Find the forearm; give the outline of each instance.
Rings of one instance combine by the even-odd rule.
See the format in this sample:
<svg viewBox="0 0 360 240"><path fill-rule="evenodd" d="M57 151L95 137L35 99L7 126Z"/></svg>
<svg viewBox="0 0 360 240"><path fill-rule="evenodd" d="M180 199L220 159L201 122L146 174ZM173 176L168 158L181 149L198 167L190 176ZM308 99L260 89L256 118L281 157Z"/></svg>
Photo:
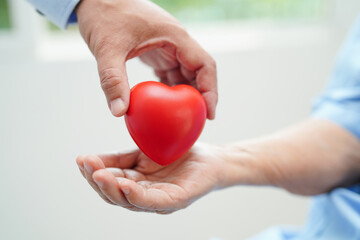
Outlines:
<svg viewBox="0 0 360 240"><path fill-rule="evenodd" d="M306 195L312 195L326 192L336 187L348 185L360 180L360 142L352 135L341 127L327 121L319 120L308 120L308 121L261 139L256 139L252 141L238 143L225 146L226 151L224 158L226 164L223 182L223 187L239 184L262 185L271 185L281 187L291 192Z"/></svg>

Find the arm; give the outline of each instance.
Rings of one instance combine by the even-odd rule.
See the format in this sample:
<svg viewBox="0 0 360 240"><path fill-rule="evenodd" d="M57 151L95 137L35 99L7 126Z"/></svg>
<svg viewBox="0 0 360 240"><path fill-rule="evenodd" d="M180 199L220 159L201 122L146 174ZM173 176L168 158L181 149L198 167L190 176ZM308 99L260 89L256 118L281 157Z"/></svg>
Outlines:
<svg viewBox="0 0 360 240"><path fill-rule="evenodd" d="M165 167L158 165L149 159L139 151L121 154L80 156L77 160L80 170L89 183L106 202L137 211L151 211L159 213L170 213L187 206L197 199L213 190L238 185L274 185L295 193L309 195L323 193L335 187L348 185L360 179L360 142L346 130L332 123L322 120L308 120L308 121L269 136L246 142L219 146L204 144L198 145L177 161Z"/></svg>
<svg viewBox="0 0 360 240"><path fill-rule="evenodd" d="M248 142L233 144L226 146L230 154L225 154L224 158L227 165L223 182L223 187L239 184L251 184L272 185L281 187L291 192L304 195L313 195L323 193L340 186L345 186L360 180L360 143L357 138L341 127L325 120L319 120L311 119L295 126L283 130L270 136ZM245 160L235 154L245 152L248 154L248 158Z"/></svg>

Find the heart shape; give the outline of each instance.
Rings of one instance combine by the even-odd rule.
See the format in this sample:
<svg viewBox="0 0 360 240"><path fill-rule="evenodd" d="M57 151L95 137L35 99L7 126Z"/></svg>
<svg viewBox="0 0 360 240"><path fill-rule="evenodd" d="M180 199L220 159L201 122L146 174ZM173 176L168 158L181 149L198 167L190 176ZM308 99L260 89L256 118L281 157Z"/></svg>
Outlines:
<svg viewBox="0 0 360 240"><path fill-rule="evenodd" d="M179 85L171 87L161 83L149 81L140 83L135 86L131 89L129 108L125 116L126 125L131 136L142 152L155 162L161 165L167 165L175 161L188 151L200 135L205 123L207 113L205 101L200 93L193 87L186 85Z"/></svg>

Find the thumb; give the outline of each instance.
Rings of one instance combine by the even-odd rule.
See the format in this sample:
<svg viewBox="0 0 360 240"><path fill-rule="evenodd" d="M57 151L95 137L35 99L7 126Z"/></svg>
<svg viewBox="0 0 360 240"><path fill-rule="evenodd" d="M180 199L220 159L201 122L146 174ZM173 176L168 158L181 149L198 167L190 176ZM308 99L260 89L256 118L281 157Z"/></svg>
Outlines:
<svg viewBox="0 0 360 240"><path fill-rule="evenodd" d="M127 77L126 70L125 61L122 61L116 58L111 58L104 56L102 57L97 57L99 75L100 77L101 86L106 96L107 102L112 114L117 117L123 116L126 112L129 106L130 90Z"/></svg>

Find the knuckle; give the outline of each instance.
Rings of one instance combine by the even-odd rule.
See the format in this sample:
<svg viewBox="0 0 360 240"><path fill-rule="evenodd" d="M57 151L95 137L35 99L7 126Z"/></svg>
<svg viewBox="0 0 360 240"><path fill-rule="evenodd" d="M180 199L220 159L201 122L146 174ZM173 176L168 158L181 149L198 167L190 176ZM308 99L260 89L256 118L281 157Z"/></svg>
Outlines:
<svg viewBox="0 0 360 240"><path fill-rule="evenodd" d="M112 37L102 37L102 38L96 41L94 41L94 43L91 47L95 56L101 56L106 53L111 49L114 44L114 41L110 38Z"/></svg>
<svg viewBox="0 0 360 240"><path fill-rule="evenodd" d="M100 74L100 80L101 86L105 93L111 91L121 83L121 80L119 76L119 70L114 68L109 68L111 69L106 69L101 71Z"/></svg>
<svg viewBox="0 0 360 240"><path fill-rule="evenodd" d="M165 22L156 22L156 25L154 25L154 30L157 30L169 35L175 35L183 37L190 37L190 36L186 30L177 19L173 18L172 20Z"/></svg>

